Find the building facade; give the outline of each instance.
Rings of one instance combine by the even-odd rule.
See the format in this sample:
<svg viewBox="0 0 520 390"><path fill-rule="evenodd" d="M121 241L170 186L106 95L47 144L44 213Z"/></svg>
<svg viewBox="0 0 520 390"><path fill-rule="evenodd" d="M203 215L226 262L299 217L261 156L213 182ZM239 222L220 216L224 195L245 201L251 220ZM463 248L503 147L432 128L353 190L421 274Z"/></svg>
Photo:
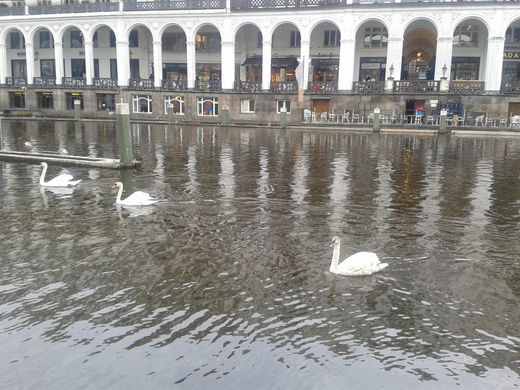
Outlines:
<svg viewBox="0 0 520 390"><path fill-rule="evenodd" d="M266 0L177 0L76 3L72 1L39 0L32 2L0 2L0 58L0 109L35 112L44 115L72 115L75 100L80 100L85 116L107 117L113 113L117 101L128 101L134 118L165 118L169 109L178 120L218 121L219 112L226 108L232 120L240 122L277 122L280 112L286 111L290 122L301 122L305 108L317 114L370 111L377 106L386 111L405 113L437 109L442 106L461 107L465 115L483 112L501 115L520 112L520 1L488 1Z"/></svg>

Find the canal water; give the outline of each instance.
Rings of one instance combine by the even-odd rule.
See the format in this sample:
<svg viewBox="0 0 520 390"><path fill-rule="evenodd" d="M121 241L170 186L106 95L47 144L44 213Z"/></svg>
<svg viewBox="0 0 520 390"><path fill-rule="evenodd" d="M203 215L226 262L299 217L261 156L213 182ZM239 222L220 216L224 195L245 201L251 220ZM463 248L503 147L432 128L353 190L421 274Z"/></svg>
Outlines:
<svg viewBox="0 0 520 390"><path fill-rule="evenodd" d="M90 168L68 168L82 183L73 190L41 189L38 184L41 167L29 164L0 162L0 374L3 389L122 389L480 389L511 389L520 387L520 138L481 138L233 128L183 127L133 125L134 153L142 162L141 169L124 171ZM113 123L17 122L2 121L2 147L21 151L29 141L35 151L56 151L65 147L70 154L109 157L117 155ZM342 258L361 249L376 252L389 267L369 277L342 277L328 273L332 252L330 241L335 234L342 238ZM154 206L137 209L116 207L113 183L123 181L126 195L135 190L147 191L164 201ZM62 167L50 166L48 177L64 172Z"/></svg>

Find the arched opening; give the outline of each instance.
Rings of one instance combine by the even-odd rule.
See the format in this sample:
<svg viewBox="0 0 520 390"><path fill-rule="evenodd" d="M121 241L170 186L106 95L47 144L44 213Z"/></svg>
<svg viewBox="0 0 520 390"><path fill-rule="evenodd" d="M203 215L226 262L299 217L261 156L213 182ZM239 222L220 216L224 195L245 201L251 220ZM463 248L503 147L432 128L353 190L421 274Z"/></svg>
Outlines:
<svg viewBox="0 0 520 390"><path fill-rule="evenodd" d="M235 76L237 90L238 89L245 92L253 92L260 91L262 80L262 61L263 37L261 31L257 26L250 24L246 24L237 31L235 39L235 58L238 64L238 70Z"/></svg>
<svg viewBox="0 0 520 390"><path fill-rule="evenodd" d="M354 69L354 80L361 82L384 82L386 75L386 62L388 42L388 33L387 29L381 22L373 20L363 23L358 30L356 34L356 46L355 51L356 55Z"/></svg>
<svg viewBox="0 0 520 390"><path fill-rule="evenodd" d="M6 84L10 86L22 86L26 85L27 79L27 66L26 59L25 38L22 32L17 29L12 29L6 33L6 52L7 56L6 71Z"/></svg>
<svg viewBox="0 0 520 390"><path fill-rule="evenodd" d="M453 36L453 45L451 67L450 80L484 80L484 75L487 50L488 33L485 25L480 20L466 20L458 25L455 29Z"/></svg>
<svg viewBox="0 0 520 390"><path fill-rule="evenodd" d="M435 60L437 37L437 33L435 27L431 22L424 20L417 20L409 25L405 30L403 46L403 52L401 76L401 80L433 80L435 71Z"/></svg>
<svg viewBox="0 0 520 390"><path fill-rule="evenodd" d="M109 84L105 86L117 86L117 65L116 42L116 37L114 32L109 26L100 26L94 31L92 40L93 46L93 68L94 86L102 87L102 84ZM115 84L111 83L109 80L114 81Z"/></svg>
<svg viewBox="0 0 520 390"><path fill-rule="evenodd" d="M310 59L309 82L309 91L316 93L329 93L337 90L339 70L339 62L341 35L339 29L335 24L328 22L324 22L317 25L310 34Z"/></svg>
<svg viewBox="0 0 520 390"><path fill-rule="evenodd" d="M204 25L198 29L195 38L196 72L195 88L201 90L221 90L221 37L219 32L214 26L208 25Z"/></svg>
<svg viewBox="0 0 520 390"><path fill-rule="evenodd" d="M54 46L54 38L51 32L46 28L39 28L34 34L33 42L34 48L34 78L35 76L34 84L38 86L55 85L56 77L56 70Z"/></svg>
<svg viewBox="0 0 520 390"><path fill-rule="evenodd" d="M129 86L133 88L142 89L149 89L153 88L154 73L153 72L153 38L149 29L144 26L137 26L130 31L128 36L129 48Z"/></svg>
<svg viewBox="0 0 520 390"><path fill-rule="evenodd" d="M167 89L174 90L187 90L187 54L186 35L183 29L178 26L169 26L163 33L161 38L162 46L162 86Z"/></svg>
<svg viewBox="0 0 520 390"><path fill-rule="evenodd" d="M290 23L283 23L274 30L272 37L271 79L271 91L277 91L282 92L289 91L293 91L297 89L295 71L298 64L298 58L301 52L301 34L297 27Z"/></svg>
<svg viewBox="0 0 520 390"><path fill-rule="evenodd" d="M63 54L64 68L63 72L64 76L63 83L64 86L74 86L82 83L83 85L86 77L85 49L83 33L79 29L72 27L64 30L62 44L63 42Z"/></svg>

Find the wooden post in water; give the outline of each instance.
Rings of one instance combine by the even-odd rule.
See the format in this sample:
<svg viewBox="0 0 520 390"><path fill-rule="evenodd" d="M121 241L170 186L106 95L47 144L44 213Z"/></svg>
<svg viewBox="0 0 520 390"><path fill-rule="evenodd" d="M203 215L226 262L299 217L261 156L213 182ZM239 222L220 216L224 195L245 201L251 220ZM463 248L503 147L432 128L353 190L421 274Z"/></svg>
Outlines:
<svg viewBox="0 0 520 390"><path fill-rule="evenodd" d="M116 118L117 116L116 129L117 138L119 145L119 150L120 160L121 164L129 166L133 165L132 142L132 137L130 129L129 107L128 103L116 103Z"/></svg>
<svg viewBox="0 0 520 390"><path fill-rule="evenodd" d="M442 134L447 133L447 113L446 109L441 109L439 123L440 124L439 133Z"/></svg>
<svg viewBox="0 0 520 390"><path fill-rule="evenodd" d="M81 101L79 100L74 100L74 119L77 121L81 120Z"/></svg>
<svg viewBox="0 0 520 390"><path fill-rule="evenodd" d="M168 103L167 106L167 116L169 123L174 123L174 113L173 109L174 107L172 103Z"/></svg>
<svg viewBox="0 0 520 390"><path fill-rule="evenodd" d="M286 128L287 122L287 111L285 107L282 107L280 110L280 127L282 128Z"/></svg>

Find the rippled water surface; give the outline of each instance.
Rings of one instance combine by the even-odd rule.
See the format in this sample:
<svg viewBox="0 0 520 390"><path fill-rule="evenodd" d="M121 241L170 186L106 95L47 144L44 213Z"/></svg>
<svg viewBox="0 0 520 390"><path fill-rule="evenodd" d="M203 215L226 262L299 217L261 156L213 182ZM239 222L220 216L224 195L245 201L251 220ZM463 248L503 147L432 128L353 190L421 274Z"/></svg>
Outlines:
<svg viewBox="0 0 520 390"><path fill-rule="evenodd" d="M171 128L161 125L133 125L134 152L142 162L141 169L122 171L92 168L67 168L84 181L72 191L41 189L38 184L41 169L38 165L0 162L0 374L3 389L308 389L511 389L520 387L520 138L466 138L229 128ZM71 154L112 157L117 153L111 123L21 122L3 121L3 147L21 151L28 139L36 150L56 151L65 146ZM371 277L341 277L328 273L332 250L328 245L333 234L342 237L342 257L360 250L375 251L390 267ZM153 207L132 209L115 207L114 181L123 181L126 193L143 190L166 200ZM48 176L60 174L64 167L50 166Z"/></svg>

